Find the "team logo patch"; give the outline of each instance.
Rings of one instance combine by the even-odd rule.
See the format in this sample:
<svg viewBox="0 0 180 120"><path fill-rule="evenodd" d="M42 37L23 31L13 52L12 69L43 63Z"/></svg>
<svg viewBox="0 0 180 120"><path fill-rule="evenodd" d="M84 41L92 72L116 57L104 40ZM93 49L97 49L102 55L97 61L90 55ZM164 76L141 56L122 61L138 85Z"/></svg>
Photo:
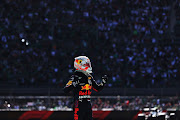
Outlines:
<svg viewBox="0 0 180 120"><path fill-rule="evenodd" d="M69 81L67 84L68 86L72 84L72 81Z"/></svg>
<svg viewBox="0 0 180 120"><path fill-rule="evenodd" d="M83 88L80 90L89 90L93 87L88 84L85 85L80 87Z"/></svg>

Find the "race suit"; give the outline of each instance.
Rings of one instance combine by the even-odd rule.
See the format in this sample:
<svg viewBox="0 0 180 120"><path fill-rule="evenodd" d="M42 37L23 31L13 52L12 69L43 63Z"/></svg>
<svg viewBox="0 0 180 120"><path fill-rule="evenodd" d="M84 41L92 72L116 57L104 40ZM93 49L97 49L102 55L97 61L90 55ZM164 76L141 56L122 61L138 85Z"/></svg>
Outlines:
<svg viewBox="0 0 180 120"><path fill-rule="evenodd" d="M96 91L96 92L102 90L102 89L104 86L104 84L103 83L99 84L98 85L94 79L93 79L92 75L88 74L85 75L83 72L75 71L73 76L72 74L70 81L69 79L69 81L66 85L64 89L64 92L67 93L72 90L73 90L74 102L73 110L74 112L74 120L92 120L92 110L90 101L90 97L91 95L92 89ZM72 85L75 84L76 84L76 86Z"/></svg>

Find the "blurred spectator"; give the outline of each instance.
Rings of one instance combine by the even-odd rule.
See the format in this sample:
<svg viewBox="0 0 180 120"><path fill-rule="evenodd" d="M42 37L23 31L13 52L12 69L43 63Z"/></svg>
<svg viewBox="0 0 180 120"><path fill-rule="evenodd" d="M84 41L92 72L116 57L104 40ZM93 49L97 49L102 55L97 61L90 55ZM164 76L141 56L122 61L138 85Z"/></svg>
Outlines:
<svg viewBox="0 0 180 120"><path fill-rule="evenodd" d="M179 97L176 96L172 97L163 97L147 96L139 97L141 96L133 97L129 97L125 96L119 97L121 96L116 96L110 97L106 96L104 97L91 99L92 103L92 109L95 110L101 110L105 108L107 109L118 110L141 110L144 108L151 108L158 107L162 109L162 110L166 110L170 108L172 109L179 110L180 106L179 101ZM0 105L0 109L19 109L40 110L63 110L72 109L73 104L72 99L72 98L48 98L32 98L34 99L24 97L20 99L14 98L10 100L11 99L0 99L1 100ZM121 101L120 99L121 97Z"/></svg>
<svg viewBox="0 0 180 120"><path fill-rule="evenodd" d="M80 55L86 55L92 60L93 72L95 75L95 79L100 80L100 77L104 74L108 74L110 79L107 85L109 87L129 87L133 88L146 87L178 87L180 84L179 79L180 47L174 43L172 38L168 36L170 16L170 10L171 6L170 1L166 0L161 1L141 0L137 0L133 2L130 0L101 0L97 1L87 0L80 1L76 0L70 1L71 0L61 1L41 0L34 2L27 0L18 0L14 1L10 0L6 0L1 3L0 21L1 21L0 33L1 45L0 43L1 53L0 71L1 69L0 79L2 83L17 85L27 87L37 87L50 85L63 87L72 72L73 64L73 58ZM24 44L28 41L29 45ZM24 42L20 41L25 38Z"/></svg>

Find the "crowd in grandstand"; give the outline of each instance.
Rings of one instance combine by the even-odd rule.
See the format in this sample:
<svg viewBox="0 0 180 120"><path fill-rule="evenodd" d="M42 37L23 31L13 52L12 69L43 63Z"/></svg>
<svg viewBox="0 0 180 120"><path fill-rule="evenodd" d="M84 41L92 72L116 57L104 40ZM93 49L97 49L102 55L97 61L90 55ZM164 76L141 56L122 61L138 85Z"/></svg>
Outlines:
<svg viewBox="0 0 180 120"><path fill-rule="evenodd" d="M164 110L171 109L180 110L180 101L179 97L156 97L152 96L142 97L125 97L127 96L122 97L118 96L117 97L113 96L115 97L110 96L112 97L96 98L92 98L92 109L95 110L109 109L110 110L143 110L143 108L152 108L156 107L161 109ZM25 98L17 99L16 98L10 99L1 99L0 102L0 109L7 109L11 110L15 109L20 110L26 109L33 110L51 110L49 109L56 110L65 110L72 109L73 103L71 98L41 98L37 99L33 98L29 98L23 97Z"/></svg>
<svg viewBox="0 0 180 120"><path fill-rule="evenodd" d="M1 2L0 23L1 21L0 34L0 51L1 55L0 68L0 80L6 82L13 82L19 86L26 86L35 87L43 85L49 85L63 87L72 73L73 63L73 58L80 55L86 55L91 59L94 77L100 83L100 77L104 74L108 74L109 78L108 87L130 87L134 88L143 87L177 87L180 85L178 81L180 77L179 75L180 59L180 47L174 43L173 39L168 35L170 24L170 16L172 9L172 2L168 0L158 0L154 1L150 0L137 0L133 2L130 0L97 0L99 1L87 0L80 1L76 0L56 1L46 0L33 1L27 0L22 1L20 0L13 1L7 0ZM178 8L180 4L177 2L176 8ZM24 43L29 41L29 46ZM20 41L24 38L25 42Z"/></svg>

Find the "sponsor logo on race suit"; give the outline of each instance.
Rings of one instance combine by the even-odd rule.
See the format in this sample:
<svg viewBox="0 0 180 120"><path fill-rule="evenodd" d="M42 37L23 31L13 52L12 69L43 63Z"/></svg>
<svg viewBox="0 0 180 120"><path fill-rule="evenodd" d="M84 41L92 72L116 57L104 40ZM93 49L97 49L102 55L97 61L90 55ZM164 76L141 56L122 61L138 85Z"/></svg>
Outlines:
<svg viewBox="0 0 180 120"><path fill-rule="evenodd" d="M87 98L90 99L92 97L89 95L85 95L83 96L79 96L79 100Z"/></svg>
<svg viewBox="0 0 180 120"><path fill-rule="evenodd" d="M88 84L83 85L85 86L81 86L81 90L83 91L79 91L79 100L82 101L82 99L86 98L89 99L91 98L90 94L91 96L91 91L90 91L92 88L93 87ZM85 93L84 91L85 89Z"/></svg>
<svg viewBox="0 0 180 120"><path fill-rule="evenodd" d="M88 84L85 85L80 87L83 88L80 90L89 90L93 87Z"/></svg>
<svg viewBox="0 0 180 120"><path fill-rule="evenodd" d="M80 91L79 92L79 96L90 95L91 95L91 91L87 90L86 92Z"/></svg>
<svg viewBox="0 0 180 120"><path fill-rule="evenodd" d="M79 111L79 108L75 108L74 113L74 120L78 120L78 116L77 112Z"/></svg>

